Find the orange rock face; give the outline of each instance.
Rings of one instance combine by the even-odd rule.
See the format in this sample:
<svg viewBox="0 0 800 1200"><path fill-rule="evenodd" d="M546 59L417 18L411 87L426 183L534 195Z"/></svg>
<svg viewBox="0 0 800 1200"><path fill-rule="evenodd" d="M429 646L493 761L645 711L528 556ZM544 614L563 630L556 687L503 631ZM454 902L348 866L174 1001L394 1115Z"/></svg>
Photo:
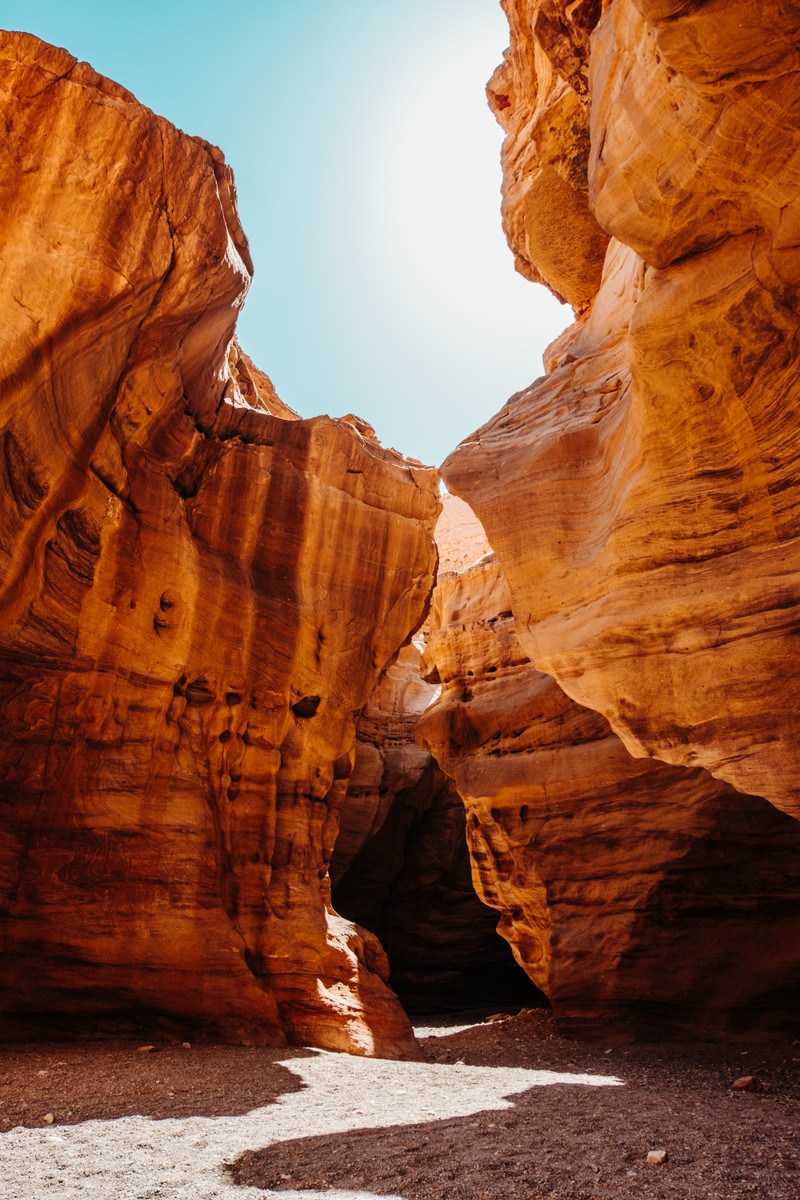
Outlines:
<svg viewBox="0 0 800 1200"><path fill-rule="evenodd" d="M231 339L252 268L236 212L232 177L218 150L173 128L85 65L25 34L0 38L0 97L6 122L0 177L0 240L4 271L0 429L0 702L2 1006L7 1030L125 1028L153 1018L227 1037L296 1040L364 1053L413 1053L409 1023L384 983L385 959L376 941L331 911L327 870L352 760L354 720L381 672L423 617L435 564L432 530L439 505L436 473L382 449L358 420L298 420Z"/></svg>
<svg viewBox="0 0 800 1200"><path fill-rule="evenodd" d="M800 614L800 491L796 447L800 416L797 358L800 281L800 107L796 53L800 17L794 4L726 0L700 5L657 0L614 0L603 5L589 42L572 35L574 54L554 71L576 112L589 97L587 207L610 238L601 284L587 314L550 350L548 376L517 396L444 464L445 481L474 507L504 568L525 653L576 701L604 715L632 753L706 770L745 793L760 795L791 815L800 815L795 661ZM513 250L520 256L521 221L509 220L527 190L546 189L536 142L544 76L537 65L553 54L549 30L593 6L534 2L508 4L513 50L500 78L513 74L514 87L490 85L509 135L504 153L506 222ZM547 279L553 244L546 228L535 236L531 225L523 253ZM575 160L572 138L554 118L552 157L564 174ZM561 218L561 181L549 193L555 220Z"/></svg>
<svg viewBox="0 0 800 1200"><path fill-rule="evenodd" d="M502 914L498 927L529 976L550 997L557 1026L565 1033L620 1038L690 1031L710 1035L795 1022L800 977L800 825L761 799L741 795L700 769L689 770L631 756L603 717L572 702L552 679L533 668L517 638L508 587L493 555L469 567L440 577L434 596L426 664L442 683L441 697L422 715L417 734L454 781L466 806L468 838L478 893Z"/></svg>
<svg viewBox="0 0 800 1200"><path fill-rule="evenodd" d="M384 676L359 717L353 769L349 779L346 799L340 814L339 831L330 867L331 880L335 885L348 870L367 842L378 835L400 793L416 788L431 771L431 755L414 742L414 732L418 719L435 695L435 688L422 679L420 669L422 638L418 636L403 649Z"/></svg>
<svg viewBox="0 0 800 1200"><path fill-rule="evenodd" d="M465 831L465 811L461 798L428 751L414 742L418 724L441 689L420 677L424 632L400 652L358 719L355 764L342 810L339 833L330 866L334 908L378 935L390 962L390 984L410 1011L425 1013L537 1003L542 999L515 964L507 946L496 934L497 913L479 900L474 887ZM441 561L476 558L475 550L486 545L482 530L464 503L447 495L435 532Z"/></svg>
<svg viewBox="0 0 800 1200"><path fill-rule="evenodd" d="M566 5L562 0L502 0L511 28L510 47L486 89L490 105L506 134L503 150L503 225L519 272L531 281L544 283L560 298L582 312L590 304L599 286L608 235L598 224L589 206L588 164L590 148L588 106L589 37L599 14L600 0L581 0Z"/></svg>

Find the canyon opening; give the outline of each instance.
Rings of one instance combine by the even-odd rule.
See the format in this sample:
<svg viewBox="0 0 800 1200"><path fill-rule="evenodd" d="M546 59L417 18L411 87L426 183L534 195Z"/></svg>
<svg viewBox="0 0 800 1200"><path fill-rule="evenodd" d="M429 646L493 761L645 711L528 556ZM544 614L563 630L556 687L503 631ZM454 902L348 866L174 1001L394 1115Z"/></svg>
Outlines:
<svg viewBox="0 0 800 1200"><path fill-rule="evenodd" d="M155 114L123 86L32 32L0 31L2 340L0 411L0 1192L9 1199L251 1200L265 1194L399 1200L796 1200L800 1186L800 804L796 667L800 606L800 478L797 467L800 258L800 7L788 0L503 0L510 40L486 92L502 132L499 219L518 275L563 303L569 323L491 416L432 467L384 446L363 416L298 415L240 341L237 323L255 268L224 151Z"/></svg>

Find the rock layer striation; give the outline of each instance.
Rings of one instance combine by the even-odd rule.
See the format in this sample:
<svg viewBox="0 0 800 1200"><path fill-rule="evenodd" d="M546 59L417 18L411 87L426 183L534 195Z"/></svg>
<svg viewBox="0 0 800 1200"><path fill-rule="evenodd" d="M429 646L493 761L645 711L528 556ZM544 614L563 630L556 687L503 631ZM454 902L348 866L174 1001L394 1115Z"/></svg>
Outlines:
<svg viewBox="0 0 800 1200"><path fill-rule="evenodd" d="M441 696L424 712L416 734L453 780L466 806L468 839L478 894L500 912L499 932L508 940L518 961L551 1002L558 1029L569 1034L621 1039L691 1032L709 1036L791 1025L796 1019L800 981L800 825L759 798L741 795L703 770L675 767L647 758L633 759L602 715L575 704L552 679L532 666L517 637L508 586L493 554L477 563L440 577L434 596L425 666L442 684Z"/></svg>
<svg viewBox="0 0 800 1200"><path fill-rule="evenodd" d="M797 57L798 6L771 0L718 0L704 4L648 0L569 4L556 0L506 0L512 33L510 54L489 88L507 135L504 153L504 219L513 251L583 314L547 354L548 375L521 393L450 457L442 470L449 487L468 500L482 521L507 575L522 645L537 667L553 676L573 699L605 716L632 754L708 771L744 793L760 795L789 814L800 816L795 660L800 614L800 476L797 465L800 256L800 94ZM610 240L599 276L596 238L578 231L594 221ZM570 246L554 269L552 224L559 223ZM586 253L571 252L583 236Z"/></svg>
<svg viewBox="0 0 800 1200"><path fill-rule="evenodd" d="M408 1021L383 980L387 963L375 939L332 912L327 871L353 757L354 719L383 670L424 616L436 561L432 532L439 505L436 473L382 448L357 418L299 420L233 341L236 316L249 284L252 263L236 211L233 179L218 150L173 128L84 64L28 35L4 34L0 40L0 98L6 123L0 174L0 253L4 268L0 410L0 821L4 832L0 863L0 996L6 1031L124 1029L148 1018L229 1038L302 1041L365 1053L414 1053Z"/></svg>

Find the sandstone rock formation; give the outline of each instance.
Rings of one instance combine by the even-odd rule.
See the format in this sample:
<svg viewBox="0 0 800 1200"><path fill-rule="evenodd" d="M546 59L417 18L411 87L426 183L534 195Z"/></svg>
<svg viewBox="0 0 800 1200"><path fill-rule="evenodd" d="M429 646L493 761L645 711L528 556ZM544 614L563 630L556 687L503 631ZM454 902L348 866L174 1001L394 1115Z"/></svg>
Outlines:
<svg viewBox="0 0 800 1200"><path fill-rule="evenodd" d="M470 507L462 499L446 491L442 496L442 506L435 529L435 537L439 558L437 575L462 570L492 551L483 528Z"/></svg>
<svg viewBox="0 0 800 1200"><path fill-rule="evenodd" d="M430 753L415 742L418 723L441 689L421 678L427 625L391 666L358 719L355 759L330 868L335 908L378 935L390 961L390 984L410 1011L429 1012L531 1004L542 998L517 968L506 944L496 936L498 912L482 903L476 894L466 837L464 804L449 778L445 776ZM469 564L489 550L484 532L466 503L445 493L435 532L440 572Z"/></svg>
<svg viewBox="0 0 800 1200"><path fill-rule="evenodd" d="M2 337L0 567L0 898L0 1004L6 1033L131 1028L146 1018L231 1038L290 1039L366 1053L413 1053L408 1021L382 980L386 960L374 939L330 909L327 868L352 760L354 719L386 665L423 618L435 563L432 531L438 507L437 474L381 448L357 418L298 420L231 339L252 270L229 171L218 150L177 130L76 59L25 34L0 36L0 99L6 124L0 175L0 237L4 274Z"/></svg>
<svg viewBox="0 0 800 1200"><path fill-rule="evenodd" d="M504 568L524 651L576 701L603 714L631 752L708 772L796 816L800 815L795 662L800 613L800 489L796 449L800 412L797 347L800 330L800 93L797 56L800 10L778 0L717 0L703 4L661 0L565 3L561 0L506 0L512 32L511 53L489 88L508 134L504 154L505 223L514 253L585 314L550 350L549 375L521 393L450 457L442 471L449 486L474 507ZM611 238L599 281L595 222Z"/></svg>
<svg viewBox="0 0 800 1200"><path fill-rule="evenodd" d="M633 759L603 717L572 702L552 679L533 668L517 637L508 586L493 555L465 569L440 576L434 596L425 662L429 674L441 681L442 693L418 724L418 737L453 779L466 806L468 838L480 895L501 913L499 928L530 977L549 996L558 1028L567 1033L621 1039L678 1032L719 1033L785 1025L796 1020L800 978L800 825L761 799L742 795L699 768L688 770L645 758Z"/></svg>
<svg viewBox="0 0 800 1200"><path fill-rule="evenodd" d="M390 963L390 984L409 1011L427 1013L536 1003L542 998L517 967L506 943L496 936L498 913L477 899L465 832L465 808L458 793L427 750L415 744L417 723L441 689L421 679L422 635L405 648L384 677L358 720L355 759L330 868L334 908L377 935ZM441 561L468 558L486 547L483 531L462 502L447 495L435 532Z"/></svg>
<svg viewBox="0 0 800 1200"><path fill-rule="evenodd" d="M570 302L580 313L588 307L599 286L608 235L598 224L590 208L587 169L590 147L588 120L588 88L589 36L599 14L600 0L578 0L567 5L563 0L504 0L511 31L510 46L487 88L490 105L506 134L503 149L503 226L519 272L534 282L545 283L559 299Z"/></svg>
<svg viewBox="0 0 800 1200"><path fill-rule="evenodd" d="M383 677L358 718L354 763L340 817L339 830L330 865L331 881L335 886L357 858L366 844L379 833L401 792L413 791L431 769L431 755L414 742L414 731L419 718L435 695L435 688L421 679L420 668L423 640L418 634L400 653ZM423 791L427 789L427 781L421 785Z"/></svg>

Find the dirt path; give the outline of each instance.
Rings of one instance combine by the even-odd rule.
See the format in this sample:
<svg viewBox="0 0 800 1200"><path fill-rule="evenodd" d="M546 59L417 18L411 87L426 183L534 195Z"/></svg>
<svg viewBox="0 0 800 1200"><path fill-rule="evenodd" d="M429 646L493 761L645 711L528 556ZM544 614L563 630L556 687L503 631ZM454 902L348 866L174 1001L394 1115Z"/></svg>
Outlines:
<svg viewBox="0 0 800 1200"><path fill-rule="evenodd" d="M800 1200L800 1045L787 1041L758 1046L589 1047L554 1038L545 1012L462 1029L420 1030L429 1062L398 1063L303 1050L162 1046L146 1054L130 1043L24 1046L0 1048L0 1200L264 1200L266 1187L288 1200L371 1200L375 1197L409 1200L617 1200ZM734 1078L757 1074L765 1090L741 1093L730 1090ZM670 1156L663 1166L647 1165L648 1150L665 1148Z"/></svg>

